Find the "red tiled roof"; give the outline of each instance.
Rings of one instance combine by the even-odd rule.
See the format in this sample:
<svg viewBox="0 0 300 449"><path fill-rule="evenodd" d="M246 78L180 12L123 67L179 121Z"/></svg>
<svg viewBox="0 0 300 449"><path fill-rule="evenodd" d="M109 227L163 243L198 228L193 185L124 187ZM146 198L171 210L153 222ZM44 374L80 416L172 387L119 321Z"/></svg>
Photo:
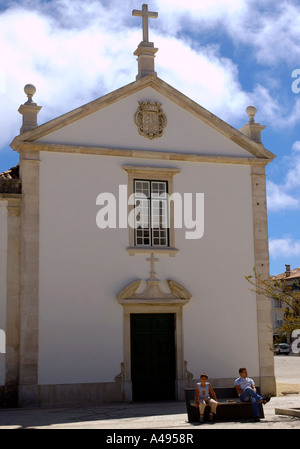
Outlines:
<svg viewBox="0 0 300 449"><path fill-rule="evenodd" d="M0 173L0 179L6 179L4 180L15 179L19 179L19 165L16 165L16 166L2 173Z"/></svg>
<svg viewBox="0 0 300 449"><path fill-rule="evenodd" d="M287 280L300 278L300 266L299 268L295 268L290 270L290 275L288 276L286 276L286 272L279 274L276 276L274 277L277 279L285 279Z"/></svg>

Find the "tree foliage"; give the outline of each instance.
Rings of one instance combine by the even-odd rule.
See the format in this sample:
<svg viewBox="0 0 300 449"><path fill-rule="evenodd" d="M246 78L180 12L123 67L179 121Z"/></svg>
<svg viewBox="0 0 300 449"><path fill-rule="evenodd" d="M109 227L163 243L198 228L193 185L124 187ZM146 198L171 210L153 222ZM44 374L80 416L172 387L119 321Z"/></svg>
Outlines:
<svg viewBox="0 0 300 449"><path fill-rule="evenodd" d="M245 276L246 280L251 284L250 290L257 294L279 302L281 302L284 313L284 318L282 326L273 330L274 333L278 334L280 340L284 336L290 336L295 329L300 329L300 284L299 279L292 282L284 278L279 280L276 276L270 276L266 278L259 274L254 270L254 274L252 275Z"/></svg>

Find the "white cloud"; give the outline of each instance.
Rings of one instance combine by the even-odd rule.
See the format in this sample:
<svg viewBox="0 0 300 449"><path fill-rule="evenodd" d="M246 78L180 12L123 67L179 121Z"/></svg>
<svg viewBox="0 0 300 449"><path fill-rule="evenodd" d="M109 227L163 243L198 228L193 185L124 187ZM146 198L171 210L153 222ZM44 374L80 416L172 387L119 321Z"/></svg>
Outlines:
<svg viewBox="0 0 300 449"><path fill-rule="evenodd" d="M68 16L70 21L69 28L64 28L52 16L48 16L41 12L19 8L13 9L0 13L0 38L2 43L1 58L2 89L0 108L0 123L2 131L0 138L0 147L19 131L21 119L17 111L20 104L27 100L23 91L24 84L31 83L36 84L37 92L34 98L43 108L39 116L39 123L45 121L132 81L136 71L134 57L131 50L138 41L135 30L120 27L115 31L109 9L107 16L107 21L103 27L103 13L99 24L99 2L91 2L90 7L95 6L94 15L91 14L86 26L77 27L77 13L66 7L64 22ZM68 1L64 0L59 6L72 4ZM63 21L63 10L59 19Z"/></svg>
<svg viewBox="0 0 300 449"><path fill-rule="evenodd" d="M245 115L245 123L247 119L244 111L250 100L247 100L248 95L243 91L238 79L238 68L230 59L221 57L217 47L209 46L202 48L200 52L191 48L188 42L183 42L179 41L175 38L166 38L161 36L156 39L160 51L157 55L156 68L160 77L171 84L183 93L227 121L236 120L237 116L237 109L240 113Z"/></svg>
<svg viewBox="0 0 300 449"><path fill-rule="evenodd" d="M296 143L295 141L292 147L292 151L295 153L300 153L300 141L296 141Z"/></svg>
<svg viewBox="0 0 300 449"><path fill-rule="evenodd" d="M186 30L188 25L190 31L196 31L200 29L215 27L217 24L222 25L230 21L234 21L247 10L247 0L189 0L185 1L179 0L157 0L156 3L159 15L162 19L161 24L161 29L167 30L168 35L174 36L182 31Z"/></svg>
<svg viewBox="0 0 300 449"><path fill-rule="evenodd" d="M131 10L139 7L134 0L124 0L121 8L119 1L86 0L83 7L80 0L53 0L46 2L39 0L19 0L6 10L0 11L0 39L2 43L0 67L0 148L9 143L13 136L17 134L21 125L21 118L17 112L19 105L27 100L22 90L25 84L32 83L38 88L34 100L43 107L37 120L41 123L135 80L137 65L133 53L141 39L141 18L131 17ZM215 114L236 126L242 126L247 120L244 108L254 103L263 122L274 123L278 126L293 126L300 118L300 99L296 101L294 110L289 113L283 110L279 99L273 97L268 86L257 85L252 92L246 92L240 84L238 65L227 57L222 57L218 45L201 45L187 37L190 23L195 28L203 26L235 30L234 40L240 40L239 32L246 19L250 21L258 11L250 6L249 0L196 0L184 2L180 0L158 0L153 4L149 4L149 10L159 10L159 20L150 20L150 37L159 48L156 60L156 69L159 76ZM249 46L253 45L250 39Z"/></svg>
<svg viewBox="0 0 300 449"><path fill-rule="evenodd" d="M141 19L131 17L131 6L136 3L132 1L122 2L122 9L116 0L105 5L98 1L85 2L84 9L81 2L74 0L56 0L46 3L37 0L33 2L19 1L18 5L0 13L0 36L2 47L0 74L1 78L0 126L3 131L0 137L0 147L9 143L12 137L18 133L21 125L21 118L17 112L19 105L27 100L22 89L26 83L33 83L37 89L34 100L43 107L38 118L40 124L134 80L137 73L137 65L133 53L141 39L142 33ZM237 67L228 59L220 57L216 47L206 47L197 52L191 48L191 42L157 34L155 39L160 48L156 64L158 75L226 120L235 118L237 109L243 111L247 104L246 96L239 84Z"/></svg>
<svg viewBox="0 0 300 449"><path fill-rule="evenodd" d="M289 257L300 256L300 241L293 240L291 237L283 237L285 238L277 239L270 239L269 242L269 248L270 256L275 259L279 257Z"/></svg>
<svg viewBox="0 0 300 449"><path fill-rule="evenodd" d="M268 209L271 211L294 210L300 208L300 140L293 143L291 155L284 158L284 163L288 168L281 184L277 184L271 181L267 181L267 193Z"/></svg>
<svg viewBox="0 0 300 449"><path fill-rule="evenodd" d="M277 129L284 129L291 128L297 124L300 120L300 97L296 97L292 106L284 106L282 103L282 99L280 95L280 86L277 87L277 95L272 94L272 87L268 82L266 87L261 84L257 84L251 94L248 94L252 100L252 103L256 105L260 116L263 117L264 122L269 124Z"/></svg>
<svg viewBox="0 0 300 449"><path fill-rule="evenodd" d="M259 7L260 1L256 1L250 0L248 4L249 9L241 21L237 24L240 28L240 33L236 34L241 41L250 43L254 50L257 61L264 65L273 65L283 62L298 63L300 55L300 36L299 32L300 26L300 6L289 0L285 0L278 2L271 0L265 0L262 4L264 11ZM230 30L230 22L228 26ZM234 32L236 33L236 27Z"/></svg>
<svg viewBox="0 0 300 449"><path fill-rule="evenodd" d="M285 186L287 190L297 189L299 195L300 191L300 141L295 141L292 147L292 153L290 157L289 156L289 160L291 167L288 172L286 176L286 181Z"/></svg>
<svg viewBox="0 0 300 449"><path fill-rule="evenodd" d="M290 100L285 95L284 102L282 91L292 85L293 79L291 78L292 70L299 66L300 56L300 5L292 0L284 0L277 2L270 0L193 0L184 2L180 0L162 0L158 2L160 11L164 14L163 23L168 23L168 32L177 37L191 30L196 34L200 32L200 46L203 30L209 30L214 41L214 35L225 31L231 38L232 42L238 49L242 49L246 61L253 60L253 73L265 68L274 67L272 74L262 73L257 84L252 92L246 92L238 84L238 73L236 77L232 70L228 69L227 90L223 91L224 103L229 110L223 117L221 104L212 102L213 106L221 106L212 111L226 120L232 120L234 127L238 122L237 117L242 115L246 106L253 104L257 107L260 117L263 117L263 122L278 129L292 128L300 122L300 94L297 98L291 94ZM276 71L279 64L287 67L289 77L288 84L282 90L282 80ZM203 54L203 45L199 51ZM259 62L259 66L255 66L255 61ZM222 64L221 57L217 63ZM214 92L213 100L218 93ZM211 92L209 87L207 93Z"/></svg>
<svg viewBox="0 0 300 449"><path fill-rule="evenodd" d="M285 185L277 185L271 181L267 181L267 203L269 211L278 211L296 209L300 208L300 203L299 198L294 198L291 194L287 193Z"/></svg>
<svg viewBox="0 0 300 449"><path fill-rule="evenodd" d="M292 0L283 0L279 2L272 0L193 0L186 1L178 0L161 0L156 2L164 20L164 26L167 27L168 33L174 35L185 30L187 25L194 30L210 29L219 31L220 27L228 32L236 45L243 44L249 48L248 52L260 63L265 66L276 64L283 62L299 63L300 55L300 5Z"/></svg>

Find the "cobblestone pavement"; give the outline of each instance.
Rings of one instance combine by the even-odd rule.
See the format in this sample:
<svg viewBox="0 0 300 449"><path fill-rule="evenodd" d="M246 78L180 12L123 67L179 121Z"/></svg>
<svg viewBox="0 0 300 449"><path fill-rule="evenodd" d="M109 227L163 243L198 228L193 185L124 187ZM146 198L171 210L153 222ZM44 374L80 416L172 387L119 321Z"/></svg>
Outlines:
<svg viewBox="0 0 300 449"><path fill-rule="evenodd" d="M284 415L275 414L275 408L300 408L300 395L290 395L272 398L270 402L264 406L265 417L258 424L248 420L243 420L232 422L220 422L199 424L187 422L187 417L185 403L181 402L170 402L139 404L116 404L96 405L84 407L71 407L28 409L0 409L0 429L32 428L37 429L142 429L208 429L293 429L300 429L300 418Z"/></svg>

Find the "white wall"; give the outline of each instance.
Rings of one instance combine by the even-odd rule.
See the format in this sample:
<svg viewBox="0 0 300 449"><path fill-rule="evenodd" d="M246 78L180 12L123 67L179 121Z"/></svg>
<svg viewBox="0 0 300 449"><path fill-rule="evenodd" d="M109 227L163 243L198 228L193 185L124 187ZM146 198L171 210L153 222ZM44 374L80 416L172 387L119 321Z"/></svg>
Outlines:
<svg viewBox="0 0 300 449"><path fill-rule="evenodd" d="M3 343L4 345L6 339L5 335L6 331L6 313L7 291L7 249L8 227L7 222L8 218L7 205L7 201L0 201L0 386L5 385L5 352L1 352L2 350L6 351L6 348L3 348Z"/></svg>
<svg viewBox="0 0 300 449"><path fill-rule="evenodd" d="M188 181L178 180L178 188L188 188L188 182L192 185L193 179L198 178L198 190L205 192L205 229L203 238L198 241L177 241L178 246L182 245L185 249L183 256L187 262L182 261L189 268L184 271L187 284L194 295L189 305L184 308L185 340L185 358L188 362L188 368L197 378L202 371L208 372L210 377L238 377L238 367L247 366L249 372L254 377L259 375L256 296L249 291L249 285L243 276L252 273L254 264L254 250L250 167L244 166L202 164L189 169ZM181 256L181 252L178 258L179 263Z"/></svg>
<svg viewBox="0 0 300 449"><path fill-rule="evenodd" d="M194 295L189 304L184 307L184 359L188 361L188 369L196 376L204 369L212 377L236 377L239 365L246 365L252 377L258 376L258 358L255 297L250 293L243 275L251 273L254 265L250 170L248 166L173 162L148 160L131 160L124 158L76 154L57 154L41 152L40 177L40 261L39 384L95 382L111 382L120 371L120 364L123 360L123 311L116 298L117 293L129 283L137 279L148 279L150 268L145 255L129 256L126 250L128 243L128 229L99 229L96 225L96 215L99 209L95 202L99 193L110 192L118 196L118 184L127 184L127 174L122 169L123 164L151 165L181 168L181 173L174 176L174 190L178 192L205 193L205 229L203 239L186 241L184 228L176 230L175 245L180 251L174 258L160 256L155 268L160 280L170 278L182 283Z"/></svg>

